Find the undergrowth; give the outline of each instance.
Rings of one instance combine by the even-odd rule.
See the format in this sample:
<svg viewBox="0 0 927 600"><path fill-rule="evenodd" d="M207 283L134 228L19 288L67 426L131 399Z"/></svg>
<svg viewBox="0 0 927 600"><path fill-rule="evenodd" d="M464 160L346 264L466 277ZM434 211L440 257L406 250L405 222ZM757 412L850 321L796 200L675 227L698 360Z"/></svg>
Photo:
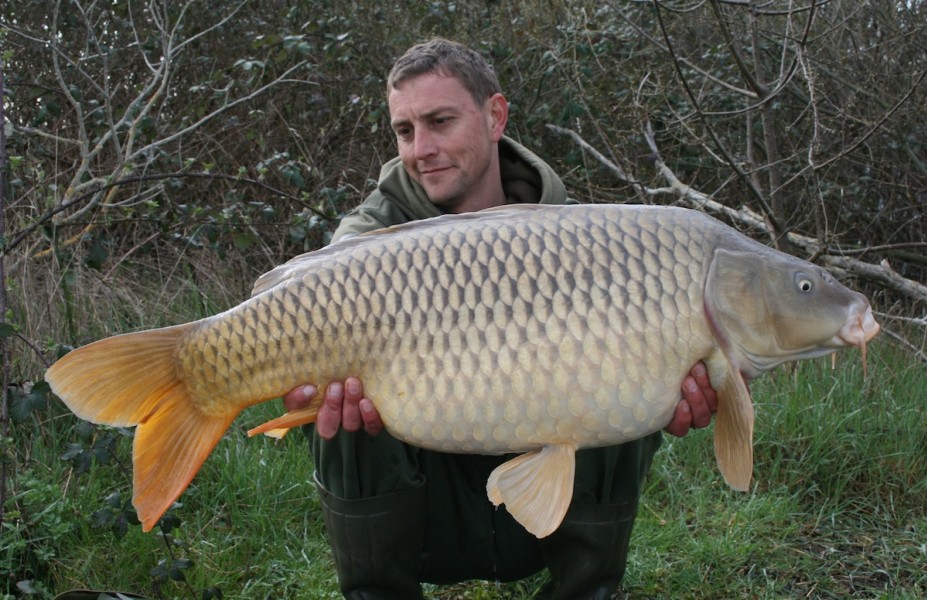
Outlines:
<svg viewBox="0 0 927 600"><path fill-rule="evenodd" d="M923 500L927 491L927 418L922 401L927 395L927 372L894 348L880 341L871 346L867 378L852 360L843 360L834 371L824 359L781 370L752 384L757 410L755 479L750 493L727 490L714 464L710 428L679 439L667 437L657 457L639 512L623 593L630 598L877 598L920 598L927 592L927 512ZM14 429L25 467L8 507L19 516L3 533L3 574L10 594L43 599L72 587L130 591L152 598L339 598L311 474L308 445L298 432L278 441L246 438L245 429L274 416L282 409L277 401L248 409L219 444L180 501L152 533L142 533L129 503L131 431L88 426L67 414L58 401L51 399ZM471 583L425 587L430 598L530 598L545 580L543 574L515 584Z"/></svg>

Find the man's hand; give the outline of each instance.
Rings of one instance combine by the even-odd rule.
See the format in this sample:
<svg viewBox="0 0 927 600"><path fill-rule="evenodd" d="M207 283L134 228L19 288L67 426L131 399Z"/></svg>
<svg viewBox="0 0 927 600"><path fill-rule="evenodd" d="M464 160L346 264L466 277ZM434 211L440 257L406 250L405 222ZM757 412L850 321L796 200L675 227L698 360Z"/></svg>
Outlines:
<svg viewBox="0 0 927 600"><path fill-rule="evenodd" d="M672 421L664 430L672 435L679 437L686 435L691 428L701 428L707 426L711 421L713 415L717 410L717 395L709 380L706 367L702 362L698 362L692 368L682 384L682 399L677 406Z"/></svg>
<svg viewBox="0 0 927 600"><path fill-rule="evenodd" d="M326 389L316 422L316 430L323 439L332 439L341 427L347 432L355 432L363 428L369 435L376 435L384 428L378 412L371 401L364 397L362 381L355 377L349 377L343 382L331 382ZM305 385L292 390L283 397L284 408L289 411L306 407L319 390L313 385Z"/></svg>

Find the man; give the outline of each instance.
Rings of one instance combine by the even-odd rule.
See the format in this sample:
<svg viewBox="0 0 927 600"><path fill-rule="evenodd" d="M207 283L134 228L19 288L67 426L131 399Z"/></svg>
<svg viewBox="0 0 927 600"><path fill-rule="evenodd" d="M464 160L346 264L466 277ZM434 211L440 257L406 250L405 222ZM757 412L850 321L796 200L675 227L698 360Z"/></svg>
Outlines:
<svg viewBox="0 0 927 600"><path fill-rule="evenodd" d="M560 529L540 541L524 530L503 508L495 509L486 497L485 484L491 470L510 457L443 454L408 446L386 433L372 402L364 397L362 381L350 378L328 386L316 424L308 428L323 513L337 566L340 585L346 598L421 598L420 582L447 583L473 579L512 581L548 568L552 578L539 597L556 598L609 598L624 574L630 535L643 480L660 442L660 433L624 445L579 451L573 501ZM516 202L561 204L569 202L564 184L545 162L504 134L509 108L492 70L477 53L457 43L437 39L411 48L393 65L387 86L391 122L400 155L382 167L377 190L344 218L334 235L336 240L387 226L448 213L463 213ZM709 423L717 401L702 364L698 364L684 383L680 403L667 431L678 436ZM289 411L306 405L318 390L311 385L291 391L283 401Z"/></svg>

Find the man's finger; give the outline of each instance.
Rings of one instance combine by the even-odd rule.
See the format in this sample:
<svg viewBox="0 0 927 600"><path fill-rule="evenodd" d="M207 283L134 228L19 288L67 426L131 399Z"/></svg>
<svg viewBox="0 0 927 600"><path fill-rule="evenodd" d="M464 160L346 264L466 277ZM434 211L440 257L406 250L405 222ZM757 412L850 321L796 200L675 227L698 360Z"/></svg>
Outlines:
<svg viewBox="0 0 927 600"><path fill-rule="evenodd" d="M344 383L343 392L342 421L341 425L344 430L350 432L356 432L362 427L363 421L359 404L363 396L363 388L360 380L355 377L348 377Z"/></svg>
<svg viewBox="0 0 927 600"><path fill-rule="evenodd" d="M684 379L683 386L683 398L688 405L691 415L691 426L697 428L705 427L710 424L712 416L712 412L707 401L704 391L699 385L694 377L688 376Z"/></svg>
<svg viewBox="0 0 927 600"><path fill-rule="evenodd" d="M678 403L671 422L663 429L668 433L677 437L681 437L687 434L691 425L691 412L688 404L684 399Z"/></svg>
<svg viewBox="0 0 927 600"><path fill-rule="evenodd" d="M344 397L343 385L339 382L331 382L327 388L316 421L316 428L319 436L325 439L332 439L340 428L342 421L342 409Z"/></svg>
<svg viewBox="0 0 927 600"><path fill-rule="evenodd" d="M689 374L694 378L704 397L709 410L713 415L717 410L717 394L711 384L706 366L700 361L694 365Z"/></svg>
<svg viewBox="0 0 927 600"><path fill-rule="evenodd" d="M378 412L373 404L369 399L363 398L359 404L360 409L365 431L370 435L377 435L384 427L383 423Z"/></svg>

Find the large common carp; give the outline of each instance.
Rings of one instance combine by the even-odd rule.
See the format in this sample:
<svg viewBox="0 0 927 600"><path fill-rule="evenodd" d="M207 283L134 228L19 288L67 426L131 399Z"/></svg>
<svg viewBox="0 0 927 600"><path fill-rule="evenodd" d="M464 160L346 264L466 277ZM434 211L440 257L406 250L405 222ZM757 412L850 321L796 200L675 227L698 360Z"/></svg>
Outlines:
<svg viewBox="0 0 927 600"><path fill-rule="evenodd" d="M223 313L193 323L107 338L69 353L48 370L46 378L55 393L82 419L117 426L137 426L134 442L134 505L147 532L186 487L237 414L249 405L277 397L302 383L325 384L358 375L391 434L411 444L440 451L483 454L524 453L496 468L487 483L487 494L539 538L555 531L571 501L575 450L636 439L667 426L680 398L681 383L692 365L703 359L720 400L714 434L716 457L725 479L734 489L747 490L752 474L753 407L745 381L787 361L824 355L846 346L864 346L879 330L866 297L844 287L821 268L764 246L700 212L677 208L607 205L559 207L515 206L425 220L367 234L295 258L258 279L251 299ZM291 427L315 420L317 406L277 418L256 431Z"/></svg>

